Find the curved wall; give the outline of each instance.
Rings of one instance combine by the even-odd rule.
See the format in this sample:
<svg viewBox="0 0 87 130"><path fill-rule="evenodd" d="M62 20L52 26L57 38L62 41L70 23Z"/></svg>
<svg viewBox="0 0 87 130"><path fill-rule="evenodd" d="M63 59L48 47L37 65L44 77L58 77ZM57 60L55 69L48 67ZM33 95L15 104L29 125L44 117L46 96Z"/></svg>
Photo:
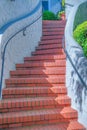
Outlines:
<svg viewBox="0 0 87 130"><path fill-rule="evenodd" d="M77 4L79 5L74 6L68 18L68 19L65 30L65 38L66 48L74 64L82 78L86 84L87 87L87 84L87 58L84 57L83 51L79 44L73 39L73 30L78 23L78 19L77 15L80 17L78 18L84 17L84 19L79 19L79 23L80 22L84 21L87 16L85 18L84 11L85 10L86 10L87 1L82 4ZM66 70L66 85L68 89L68 95L71 97L72 101L72 107L73 107L78 110L79 120L80 122L84 124L87 129L87 89L81 82L78 76L77 75L77 74L73 68L70 62L67 57ZM83 6L85 7L83 10ZM80 13L81 11L81 14L78 13ZM80 9L80 12L79 11Z"/></svg>
<svg viewBox="0 0 87 130"><path fill-rule="evenodd" d="M10 38L17 32L26 26L32 23L33 22L34 22L31 26L27 27L27 28L16 35L10 40L6 50L5 59L4 70L3 87L4 89L5 85L5 79L9 78L10 75L9 74L10 70L15 70L15 64L18 63L23 63L23 60L25 56L31 56L31 52L35 50L35 48L38 44L38 41L40 41L40 37L42 36L42 5L40 5L40 8L32 15L31 16L14 23L15 24L13 24L8 28L7 29L1 36L0 34L1 38L0 49L1 50L0 55L0 73L1 71L2 57L3 51L7 41L8 41L9 37ZM36 2L38 5L39 1L40 0L36 0L32 2L33 6L37 7L36 6ZM38 18L39 18L35 23L34 21Z"/></svg>
<svg viewBox="0 0 87 130"><path fill-rule="evenodd" d="M66 6L66 19L68 19L69 14L71 11L73 6L75 6L79 4L80 3L84 2L86 0L65 0Z"/></svg>
<svg viewBox="0 0 87 130"><path fill-rule="evenodd" d="M34 9L34 8L37 4L39 0L21 0L23 1L19 0L12 1L10 0L0 0L0 28L8 22L15 19L15 18L19 18L19 17L24 15L28 13L33 9Z"/></svg>

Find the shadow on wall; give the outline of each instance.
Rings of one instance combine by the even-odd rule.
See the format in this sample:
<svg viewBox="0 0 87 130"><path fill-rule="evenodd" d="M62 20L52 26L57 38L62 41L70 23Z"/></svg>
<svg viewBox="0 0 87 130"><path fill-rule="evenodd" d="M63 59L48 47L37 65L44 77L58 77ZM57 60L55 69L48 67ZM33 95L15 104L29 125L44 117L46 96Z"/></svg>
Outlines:
<svg viewBox="0 0 87 130"><path fill-rule="evenodd" d="M71 12L68 18L67 24L66 25L65 34L66 48L74 64L82 79L85 83L86 85L83 85L83 84L78 76L76 72L72 66L69 60L67 58L67 66L66 70L67 76L66 82L68 89L68 93L69 95L72 99L72 106L78 110L79 116L79 121L82 122L87 128L87 121L86 123L87 115L87 87L84 86L87 86L87 62L87 58L84 57L84 54L82 49L78 43L76 42L72 36L73 36L73 31L77 26L79 24L86 20L87 20L87 11L86 13L87 7L87 1L81 4L81 3L73 7Z"/></svg>

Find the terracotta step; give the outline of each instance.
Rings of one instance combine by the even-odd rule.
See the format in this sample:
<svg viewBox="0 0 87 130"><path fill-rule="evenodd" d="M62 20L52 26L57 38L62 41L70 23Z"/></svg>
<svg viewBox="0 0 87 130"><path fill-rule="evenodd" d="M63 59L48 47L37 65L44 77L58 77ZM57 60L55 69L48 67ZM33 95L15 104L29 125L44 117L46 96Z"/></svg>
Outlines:
<svg viewBox="0 0 87 130"><path fill-rule="evenodd" d="M61 39L62 39L63 35L54 35L50 36L44 36L40 39L43 41L44 40L52 40L50 39L54 40L52 39L58 39L56 40Z"/></svg>
<svg viewBox="0 0 87 130"><path fill-rule="evenodd" d="M52 23L50 24L43 24L42 29L46 29L44 28L48 29L49 28L50 29L51 28L55 29L56 27L58 29L63 28L64 30L65 26L64 24L55 24L57 23L53 24Z"/></svg>
<svg viewBox="0 0 87 130"><path fill-rule="evenodd" d="M65 25L47 25L49 26L45 25L44 25L42 29L57 29L55 28L59 29L63 28L63 30Z"/></svg>
<svg viewBox="0 0 87 130"><path fill-rule="evenodd" d="M38 50L34 52L32 52L32 55L47 55L50 54L48 55L53 54L51 55L58 54L63 54L64 53L63 49L59 49L61 48L57 49L52 49L42 50Z"/></svg>
<svg viewBox="0 0 87 130"><path fill-rule="evenodd" d="M10 127L8 128L13 127L18 127L20 124L20 127L25 126L37 124L48 124L46 123L50 124L51 122L51 125L54 121L54 123L61 122L59 123L64 122L65 122L69 121L73 119L77 119L77 115L78 117L76 110L73 109L69 107L65 107L63 108L51 109L39 110L25 111L15 112L5 113L4 115L4 113L0 115L0 128L1 128L5 127L3 126L7 124L7 128Z"/></svg>
<svg viewBox="0 0 87 130"><path fill-rule="evenodd" d="M51 31L47 30L49 31L44 31L43 34L43 36L47 36L58 35L63 35L64 33L64 31L63 30Z"/></svg>
<svg viewBox="0 0 87 130"><path fill-rule="evenodd" d="M86 130L86 128L83 128L85 127L78 122L76 121L72 121L69 123L59 123L55 124L43 125L39 125L27 127L19 127L15 129L16 128L4 129L5 130ZM74 127L73 128L73 126L74 126Z"/></svg>
<svg viewBox="0 0 87 130"><path fill-rule="evenodd" d="M38 50L47 49L51 49L62 48L62 45L57 43L57 44L44 45L41 45L35 48Z"/></svg>
<svg viewBox="0 0 87 130"><path fill-rule="evenodd" d="M32 110L43 109L50 108L48 109L53 108L58 108L58 103L57 102L59 101L55 101L55 97L34 97L30 98L21 98L17 99L19 98L13 99L5 99L1 101L0 102L0 113L15 112L19 111ZM65 105L70 104L68 100L67 103L64 103ZM61 105L62 107L62 102Z"/></svg>
<svg viewBox="0 0 87 130"><path fill-rule="evenodd" d="M43 55L45 56L41 55L29 57L25 57L24 60L26 62L30 61L28 62L33 61L40 61L38 62L43 61L49 61L47 62L52 61L59 60L57 61L61 60L65 60L66 58L67 57L63 54L59 54L61 55L47 55L49 56Z"/></svg>
<svg viewBox="0 0 87 130"><path fill-rule="evenodd" d="M54 24L53 25L55 24L60 25L58 24L62 25L61 24L65 25L66 23L66 21L64 20L56 20L58 21L52 20L43 20L42 23L43 21L43 25L47 25L52 24L50 25Z"/></svg>
<svg viewBox="0 0 87 130"><path fill-rule="evenodd" d="M45 62L41 61L37 62L36 60L36 62L28 63L28 62L21 64L16 64L16 69L18 70L21 69L19 70L23 69L21 70L25 69L24 70L33 68L34 69L38 69L38 68L42 69L49 68L56 68L54 69L61 67L65 67L66 63L66 61L64 60L59 60L55 62Z"/></svg>
<svg viewBox="0 0 87 130"><path fill-rule="evenodd" d="M58 76L46 78L14 78L6 79L5 82L7 87L13 86L12 87L18 86L16 87L21 86L23 86L21 87L28 85L29 86L31 84L35 85L33 84L35 84L43 86L42 85L43 83L44 86L48 84L48 85L51 84L61 84L65 83L65 76L61 76L63 75L59 76Z"/></svg>
<svg viewBox="0 0 87 130"><path fill-rule="evenodd" d="M66 70L64 69L66 68L61 67L63 68L54 68L48 69L50 68L46 69L38 69L40 68L36 69L24 70L20 70L10 71L11 78L19 77L18 78L24 77L28 77L37 76L35 77L40 76L38 77L42 76L43 78L43 76L47 77L52 75L56 76L54 75L65 75Z"/></svg>
<svg viewBox="0 0 87 130"><path fill-rule="evenodd" d="M55 28L48 27L50 28L43 28L43 32L53 32L60 31L64 31L64 28L60 27L60 28L55 27Z"/></svg>
<svg viewBox="0 0 87 130"><path fill-rule="evenodd" d="M53 39L55 40L52 39L50 40L44 40L39 42L39 45L50 45L53 44L51 45L56 44L61 44L62 40L63 39Z"/></svg>
<svg viewBox="0 0 87 130"><path fill-rule="evenodd" d="M69 97L68 96L64 96L65 95L61 96L56 97L58 98L54 97L39 97L23 98L19 98L13 99L15 98L11 99L5 99L1 101L0 102L0 111L1 113L14 112L20 111L31 110L43 109L50 108L48 109L55 108L59 108L67 106L70 106L71 105L71 101Z"/></svg>
<svg viewBox="0 0 87 130"><path fill-rule="evenodd" d="M22 87L8 88L4 88L2 94L4 99L5 98L18 98L33 97L40 97L38 96L45 97L53 96L51 97L59 95L63 95L67 94L67 90L65 86L61 85L59 86L47 87L43 86L45 87Z"/></svg>

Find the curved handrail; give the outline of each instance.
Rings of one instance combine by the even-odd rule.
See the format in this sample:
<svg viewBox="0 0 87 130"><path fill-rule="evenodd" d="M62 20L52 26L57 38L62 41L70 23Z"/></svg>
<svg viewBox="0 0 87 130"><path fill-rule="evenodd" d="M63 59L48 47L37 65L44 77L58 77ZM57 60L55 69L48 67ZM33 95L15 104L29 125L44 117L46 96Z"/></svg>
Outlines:
<svg viewBox="0 0 87 130"><path fill-rule="evenodd" d="M19 33L27 28L33 24L41 18L42 14L42 12L39 17L34 20L29 24L18 31L9 38L4 47L3 53L2 56L2 62L1 71L1 75L0 88L0 99L2 99L2 85L3 77L4 67L4 63L5 59L4 61L5 57L5 54L7 46L9 43L9 41ZM41 6L41 1L40 0L38 5L40 6L38 7L36 11L36 7L34 10L35 11L31 11L33 12L32 15L37 11L38 9L39 11L39 9ZM31 16L31 15L30 14L30 16ZM28 17L29 17L29 16L28 15Z"/></svg>
<svg viewBox="0 0 87 130"><path fill-rule="evenodd" d="M71 7L75 6L73 4L66 3L64 4Z"/></svg>
<svg viewBox="0 0 87 130"><path fill-rule="evenodd" d="M8 22L0 28L0 34L1 34L10 26L14 23L15 23L28 17L29 16L30 16L35 12L37 11L41 4L41 0L39 0L39 2L33 10L27 14L25 14L25 15L10 21L11 22Z"/></svg>
<svg viewBox="0 0 87 130"><path fill-rule="evenodd" d="M81 82L85 87L87 90L87 85L86 84L79 73L72 60L68 52L65 47L65 36L63 36L62 41L62 47L65 53L71 64L78 76Z"/></svg>

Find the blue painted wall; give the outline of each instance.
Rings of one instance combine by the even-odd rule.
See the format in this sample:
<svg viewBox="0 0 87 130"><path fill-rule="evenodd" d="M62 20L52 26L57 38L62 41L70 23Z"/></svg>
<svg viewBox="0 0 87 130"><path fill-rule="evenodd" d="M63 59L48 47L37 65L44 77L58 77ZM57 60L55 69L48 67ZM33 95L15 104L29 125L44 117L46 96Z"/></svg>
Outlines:
<svg viewBox="0 0 87 130"><path fill-rule="evenodd" d="M51 11L56 14L57 12L61 10L61 0L42 0L43 10L47 10Z"/></svg>
<svg viewBox="0 0 87 130"><path fill-rule="evenodd" d="M48 1L43 1L42 3L43 11L48 10L49 10L49 8Z"/></svg>

